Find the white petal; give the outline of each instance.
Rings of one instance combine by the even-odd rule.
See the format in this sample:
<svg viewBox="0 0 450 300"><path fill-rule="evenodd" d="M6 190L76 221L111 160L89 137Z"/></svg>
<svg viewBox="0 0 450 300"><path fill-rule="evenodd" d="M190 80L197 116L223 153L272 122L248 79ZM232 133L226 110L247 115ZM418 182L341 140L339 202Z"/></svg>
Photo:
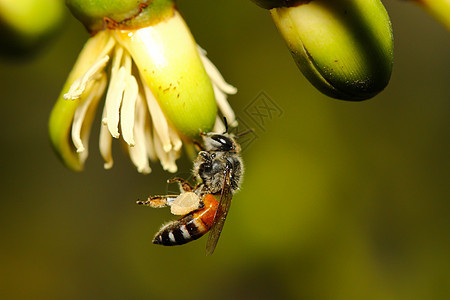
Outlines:
<svg viewBox="0 0 450 300"><path fill-rule="evenodd" d="M168 152L164 151L164 150L160 141L157 137L154 137L154 139L155 151L159 159L164 170L174 173L177 171L177 167L175 162L179 155L179 153L173 150L172 150Z"/></svg>
<svg viewBox="0 0 450 300"><path fill-rule="evenodd" d="M131 70L132 60L130 54L126 51L124 51L124 61L123 65L126 69L129 74L131 74Z"/></svg>
<svg viewBox="0 0 450 300"><path fill-rule="evenodd" d="M83 125L85 131L89 131L89 128L85 128L84 123L86 115L88 108L94 106L96 107L105 89L106 83L106 76L103 72L103 75L99 81L93 82L91 83L92 87L90 87L91 92L87 96L85 100L78 106L75 112L73 122L71 136L72 134L72 140L76 148L78 153L85 151L85 148L81 136L81 130ZM95 110L90 109L91 113L95 115ZM94 117L92 115L91 119Z"/></svg>
<svg viewBox="0 0 450 300"><path fill-rule="evenodd" d="M169 152L168 159L167 171L173 173L177 172L178 168L177 170L176 160L179 156L179 154L177 151L173 150Z"/></svg>
<svg viewBox="0 0 450 300"><path fill-rule="evenodd" d="M110 58L108 54L110 53L116 41L111 36L107 37L107 33L99 33L97 39L90 39L94 44L90 45L89 49L86 49L88 55L80 55L79 59L88 59L91 57L90 53L95 52L100 48L101 50L98 54L93 60L86 72L80 77L73 82L67 93L63 96L66 100L70 99L73 100L79 98L84 91L88 83L92 80L98 79L100 74L106 65ZM77 64L79 63L77 60Z"/></svg>
<svg viewBox="0 0 450 300"><path fill-rule="evenodd" d="M115 76L113 75L116 74L119 69L121 65L122 58L124 50L123 47L119 46L116 46L114 53L111 69L111 76Z"/></svg>
<svg viewBox="0 0 450 300"><path fill-rule="evenodd" d="M119 135L118 127L120 116L120 108L125 87L125 82L127 75L125 67L121 67L118 72L115 80L110 82L110 86L108 90L106 101L107 116L106 120L108 128L111 134L115 138L119 138L120 134Z"/></svg>
<svg viewBox="0 0 450 300"><path fill-rule="evenodd" d="M88 156L88 150L89 138L91 130L92 124L94 120L98 105L101 99L106 88L107 82L107 78L105 73L103 73L101 78L97 85L95 93L96 93L95 97L88 109L86 113L86 116L83 122L81 130L81 138L82 142L85 147L85 151L81 152L79 156L81 162L84 163Z"/></svg>
<svg viewBox="0 0 450 300"><path fill-rule="evenodd" d="M200 55L206 56L207 55L207 51L201 47L202 46L197 45L197 50L198 50Z"/></svg>
<svg viewBox="0 0 450 300"><path fill-rule="evenodd" d="M73 121L71 134L73 143L76 148L78 153L85 151L85 147L83 145L81 138L81 128L87 111L89 106L94 98L95 94L94 93L90 93L82 103L80 103L75 112Z"/></svg>
<svg viewBox="0 0 450 300"><path fill-rule="evenodd" d="M74 82L69 89L69 91L62 97L67 100L73 100L78 99L85 90L87 85L93 80L98 79L99 74L104 68L109 60L109 56L106 55L95 62L88 70L83 76L74 81Z"/></svg>
<svg viewBox="0 0 450 300"><path fill-rule="evenodd" d="M229 84L225 81L223 77L218 70L211 61L207 58L206 53L206 51L199 46L197 46L199 54L200 57L202 61L206 71L208 75L214 84L215 84L224 92L228 94L234 94L237 92L237 88Z"/></svg>
<svg viewBox="0 0 450 300"><path fill-rule="evenodd" d="M119 117L119 112L125 86L125 80L127 76L127 70L124 66L120 67L121 62L123 54L123 48L118 46L116 49L112 64L110 84L108 90L106 98L105 106L107 113L107 117L102 121L107 123L109 131L113 137L118 138L120 135L118 131Z"/></svg>
<svg viewBox="0 0 450 300"><path fill-rule="evenodd" d="M137 168L138 172L146 174L150 173L151 169L149 165L147 153L146 149L145 136L145 126L146 108L144 103L140 99L136 104L136 120L134 128L134 134L136 139L136 143L134 147L129 147L130 158L133 162Z"/></svg>
<svg viewBox="0 0 450 300"><path fill-rule="evenodd" d="M153 124L154 130L156 133L155 137L158 136L161 141L163 150L168 153L172 148L169 132L169 127L166 119L156 99L150 89L145 83L145 82L141 80L145 93L148 107L151 117Z"/></svg>
<svg viewBox="0 0 450 300"><path fill-rule="evenodd" d="M113 166L113 162L111 149L112 137L107 127L107 125L102 122L101 124L100 133L99 146L101 155L105 161L104 166L105 169L109 169ZM106 118L106 108L104 108L103 113L102 119Z"/></svg>
<svg viewBox="0 0 450 300"><path fill-rule="evenodd" d="M102 57L109 54L112 49L116 43L115 39L110 35L101 52L99 55L99 57Z"/></svg>
<svg viewBox="0 0 450 300"><path fill-rule="evenodd" d="M216 116L216 121L213 130L213 132L220 133L222 133L226 131L226 128L222 120L219 116Z"/></svg>
<svg viewBox="0 0 450 300"><path fill-rule="evenodd" d="M153 140L155 148L155 152L164 170L167 170L168 166L168 154L167 152L163 150L161 142L159 138L155 133L153 136Z"/></svg>
<svg viewBox="0 0 450 300"><path fill-rule="evenodd" d="M229 125L233 127L237 126L237 121L233 110L229 104L226 97L226 94L221 91L215 84L213 84L213 88L215 95L216 101L222 113L226 118Z"/></svg>
<svg viewBox="0 0 450 300"><path fill-rule="evenodd" d="M134 128L135 116L136 101L138 96L138 85L136 79L132 74L126 79L126 85L124 93L122 105L120 114L121 130L123 138L128 145L133 146L135 145L133 129ZM146 107L143 107L144 111L146 110Z"/></svg>
<svg viewBox="0 0 450 300"><path fill-rule="evenodd" d="M157 156L155 150L152 133L152 127L149 114L147 114L145 129L145 136L147 153L148 157L153 161L155 161L157 160Z"/></svg>
<svg viewBox="0 0 450 300"><path fill-rule="evenodd" d="M173 128L169 126L169 135L173 146L173 150L177 151L181 149L182 145L182 142L178 134Z"/></svg>

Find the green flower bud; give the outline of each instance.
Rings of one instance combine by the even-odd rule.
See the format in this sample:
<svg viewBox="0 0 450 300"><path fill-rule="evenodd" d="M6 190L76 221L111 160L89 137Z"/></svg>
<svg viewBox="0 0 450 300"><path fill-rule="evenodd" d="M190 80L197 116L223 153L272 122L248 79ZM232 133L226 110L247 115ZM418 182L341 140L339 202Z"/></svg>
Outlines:
<svg viewBox="0 0 450 300"><path fill-rule="evenodd" d="M450 0L410 0L414 2L415 2L419 5L437 20L443 24L447 29L448 30L450 30Z"/></svg>
<svg viewBox="0 0 450 300"><path fill-rule="evenodd" d="M26 52L33 49L48 38L56 30L64 15L64 6L62 1L48 0L2 0L0 3L0 37L2 46L1 50L13 54L17 54L17 52Z"/></svg>
<svg viewBox="0 0 450 300"><path fill-rule="evenodd" d="M312 84L323 93L334 98L346 100L363 100L371 98L384 89L389 81L392 70L393 60L393 40L391 24L387 13L380 0L314 0L294 7L273 8L270 12L276 25L286 41L293 57L299 68Z"/></svg>

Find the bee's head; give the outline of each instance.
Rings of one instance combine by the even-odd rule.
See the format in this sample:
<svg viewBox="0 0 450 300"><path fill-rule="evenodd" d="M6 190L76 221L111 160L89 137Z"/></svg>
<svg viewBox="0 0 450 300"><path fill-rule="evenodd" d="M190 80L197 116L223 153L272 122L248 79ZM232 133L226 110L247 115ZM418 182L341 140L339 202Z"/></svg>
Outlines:
<svg viewBox="0 0 450 300"><path fill-rule="evenodd" d="M214 151L235 152L239 152L240 150L240 146L239 146L231 135L227 133L220 134L216 133L204 133L203 135L202 133L204 144L205 150L208 151Z"/></svg>

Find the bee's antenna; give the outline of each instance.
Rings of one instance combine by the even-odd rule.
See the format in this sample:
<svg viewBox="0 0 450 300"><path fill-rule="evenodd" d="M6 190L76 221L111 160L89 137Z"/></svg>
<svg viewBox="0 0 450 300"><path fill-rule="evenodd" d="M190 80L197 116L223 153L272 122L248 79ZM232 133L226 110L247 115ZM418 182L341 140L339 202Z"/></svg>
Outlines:
<svg viewBox="0 0 450 300"><path fill-rule="evenodd" d="M225 133L224 131L223 134L228 133L228 125L226 117L223 117L225 129Z"/></svg>
<svg viewBox="0 0 450 300"><path fill-rule="evenodd" d="M237 136L234 137L240 137L254 131L252 128L250 128L248 129L243 131L235 135Z"/></svg>

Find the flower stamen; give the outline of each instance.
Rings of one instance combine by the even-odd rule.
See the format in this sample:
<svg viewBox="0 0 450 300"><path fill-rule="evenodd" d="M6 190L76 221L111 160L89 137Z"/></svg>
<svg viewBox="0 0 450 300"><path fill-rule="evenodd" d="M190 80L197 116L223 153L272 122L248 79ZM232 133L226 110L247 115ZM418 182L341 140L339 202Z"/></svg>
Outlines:
<svg viewBox="0 0 450 300"><path fill-rule="evenodd" d="M213 88L217 104L222 113L232 127L238 126L237 125L237 121L233 110L229 104L227 100L226 95L222 90L215 85L213 83Z"/></svg>
<svg viewBox="0 0 450 300"><path fill-rule="evenodd" d="M213 132L220 133L222 133L226 131L226 128L222 120L218 115L216 118L215 126L214 124Z"/></svg>
<svg viewBox="0 0 450 300"><path fill-rule="evenodd" d="M103 94L106 87L106 73L101 73L100 79L89 84L93 86L88 88L94 92L88 94L86 98L77 108L75 112L74 117L71 134L73 143L76 148L78 153L85 151L85 148L83 144L83 140L81 137L82 126L86 127L86 120L85 120L87 112L90 107L94 107L93 111L94 111L100 99ZM86 131L85 127L84 130L88 134L90 130Z"/></svg>
<svg viewBox="0 0 450 300"><path fill-rule="evenodd" d="M88 83L99 78L99 74L105 67L110 59L109 54L115 44L115 41L111 36L103 46L101 42L104 42L103 36L102 34L99 38L94 40L92 47L96 47L102 50L95 60L94 62L84 74L84 75L75 80L70 87L69 90L63 97L66 100L74 100L79 98L85 91Z"/></svg>
<svg viewBox="0 0 450 300"><path fill-rule="evenodd" d="M157 160L157 156L155 151L155 147L153 142L153 138L152 125L149 117L147 117L146 120L145 129L146 127L145 133L144 131L146 146L147 154L150 159L150 160L155 161Z"/></svg>
<svg viewBox="0 0 450 300"><path fill-rule="evenodd" d="M172 145L170 139L168 125L167 121L155 97L148 86L145 84L143 84L144 90L146 97L148 108L150 112L151 117L156 135L158 135L161 141L164 152L168 152L172 149Z"/></svg>
<svg viewBox="0 0 450 300"><path fill-rule="evenodd" d="M145 104L140 96L136 103L136 107L137 111L134 129L134 133L136 140L136 144L132 147L128 147L131 160L137 168L138 172L146 174L150 173L151 169L149 165L146 148L145 135L145 130L146 116L147 114Z"/></svg>
<svg viewBox="0 0 450 300"><path fill-rule="evenodd" d="M207 51L197 45L198 50L199 52L200 58L202 61L206 71L208 75L214 84L220 88L221 90L227 94L236 94L237 92L237 88L226 82L225 80L217 68L209 59L206 55L207 55Z"/></svg>
<svg viewBox="0 0 450 300"><path fill-rule="evenodd" d="M134 135L133 128L135 120L135 113L136 103L138 96L139 91L138 88L138 84L135 77L131 74L127 79L120 113L121 121L121 130L123 138L128 145L133 146L135 145Z"/></svg>
<svg viewBox="0 0 450 300"><path fill-rule="evenodd" d="M112 137L109 131L106 123L102 122L101 123L100 134L99 143L99 147L100 153L105 162L104 165L104 169L108 169L112 168L113 164L112 152L111 148L112 142ZM106 109L104 109L103 112L102 116L102 120L106 119Z"/></svg>
<svg viewBox="0 0 450 300"><path fill-rule="evenodd" d="M115 138L119 138L120 134L119 135L118 128L120 107L122 100L123 93L125 88L125 80L127 73L125 67L121 66L121 62L124 50L122 47L116 47L112 63L110 84L108 88L105 105L106 113L106 117L101 121L106 124L111 134Z"/></svg>
<svg viewBox="0 0 450 300"><path fill-rule="evenodd" d="M178 151L180 150L182 146L182 142L175 130L171 127L169 125L169 134L173 148L174 151Z"/></svg>
<svg viewBox="0 0 450 300"><path fill-rule="evenodd" d="M234 112L229 104L227 100L227 94L234 94L237 92L237 88L227 83L214 64L210 61L206 55L207 53L204 49L197 45L197 49L201 60L210 79L212 84L215 96L216 102L225 118L226 117L230 125L234 127L237 126L237 121Z"/></svg>

